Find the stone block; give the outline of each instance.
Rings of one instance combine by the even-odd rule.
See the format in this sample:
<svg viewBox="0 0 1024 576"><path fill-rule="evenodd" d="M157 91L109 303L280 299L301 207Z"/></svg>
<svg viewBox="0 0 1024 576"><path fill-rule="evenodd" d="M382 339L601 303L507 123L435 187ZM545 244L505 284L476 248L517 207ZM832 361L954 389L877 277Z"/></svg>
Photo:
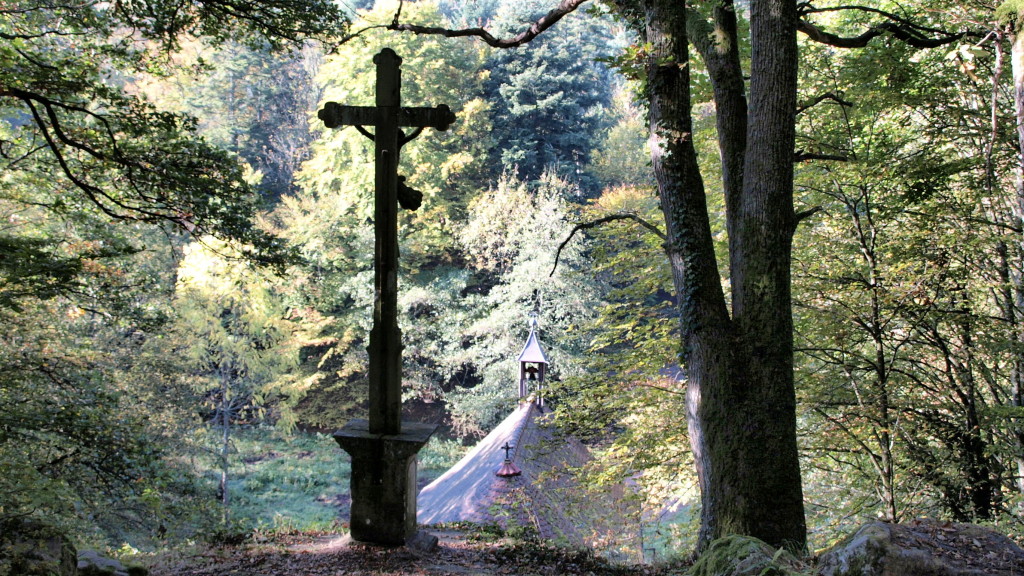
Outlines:
<svg viewBox="0 0 1024 576"><path fill-rule="evenodd" d="M417 462L416 455L436 429L436 425L402 421L400 434L378 434L370 432L368 420L353 420L333 434L336 441L352 457L350 534L355 541L396 546L404 544L416 531Z"/></svg>

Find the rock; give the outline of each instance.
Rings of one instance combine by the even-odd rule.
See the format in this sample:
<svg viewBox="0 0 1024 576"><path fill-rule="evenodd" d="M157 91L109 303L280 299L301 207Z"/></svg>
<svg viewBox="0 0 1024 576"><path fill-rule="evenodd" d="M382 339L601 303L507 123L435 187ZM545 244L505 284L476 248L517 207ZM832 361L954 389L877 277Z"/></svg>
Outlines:
<svg viewBox="0 0 1024 576"><path fill-rule="evenodd" d="M421 530L418 531L406 541L406 547L422 552L428 553L432 553L438 549L438 537L427 532Z"/></svg>
<svg viewBox="0 0 1024 576"><path fill-rule="evenodd" d="M68 538L54 528L29 521L17 521L3 525L0 535L0 574L23 576L77 576L76 550Z"/></svg>
<svg viewBox="0 0 1024 576"><path fill-rule="evenodd" d="M96 551L90 550L86 550L78 553L78 572L79 576L129 576L128 570L120 561L100 556Z"/></svg>
<svg viewBox="0 0 1024 576"><path fill-rule="evenodd" d="M746 536L733 535L715 540L687 572L688 576L787 576L800 573L803 566L794 556L783 550L778 550L758 539Z"/></svg>
<svg viewBox="0 0 1024 576"><path fill-rule="evenodd" d="M905 524L889 524L878 522L866 525L820 556L818 568L820 576L1004 576L1019 575L1024 564L1024 552L1007 537L983 527L966 524L954 524L928 520L920 520Z"/></svg>

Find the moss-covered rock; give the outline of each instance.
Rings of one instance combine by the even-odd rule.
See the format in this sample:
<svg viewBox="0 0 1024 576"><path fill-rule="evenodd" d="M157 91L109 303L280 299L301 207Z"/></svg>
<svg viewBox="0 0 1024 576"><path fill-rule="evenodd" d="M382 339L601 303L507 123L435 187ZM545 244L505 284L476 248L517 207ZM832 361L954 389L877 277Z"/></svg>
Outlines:
<svg viewBox="0 0 1024 576"><path fill-rule="evenodd" d="M1024 563L1024 552L1005 536L981 526L926 520L916 520L905 524L890 524L878 522L867 524L820 556L817 569L822 576L1018 576Z"/></svg>
<svg viewBox="0 0 1024 576"><path fill-rule="evenodd" d="M790 576L802 574L803 564L790 553L781 549L776 549L762 541L753 537L734 535L715 540L687 572L688 576Z"/></svg>
<svg viewBox="0 0 1024 576"><path fill-rule="evenodd" d="M97 552L92 550L86 550L78 553L78 564L79 576L128 576L127 568L118 560L104 557Z"/></svg>

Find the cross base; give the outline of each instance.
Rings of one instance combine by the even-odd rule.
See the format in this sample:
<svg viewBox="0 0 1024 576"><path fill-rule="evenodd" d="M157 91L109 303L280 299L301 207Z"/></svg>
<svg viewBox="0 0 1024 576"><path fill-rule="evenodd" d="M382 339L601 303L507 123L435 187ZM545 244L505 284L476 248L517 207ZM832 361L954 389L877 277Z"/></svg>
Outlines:
<svg viewBox="0 0 1024 576"><path fill-rule="evenodd" d="M350 532L354 541L387 545L401 545L416 533L417 461L417 453L427 442L438 426L413 422L401 422L401 433L390 435L370 433L368 420L361 419L348 422L344 427L333 434L334 439L351 457L351 495Z"/></svg>

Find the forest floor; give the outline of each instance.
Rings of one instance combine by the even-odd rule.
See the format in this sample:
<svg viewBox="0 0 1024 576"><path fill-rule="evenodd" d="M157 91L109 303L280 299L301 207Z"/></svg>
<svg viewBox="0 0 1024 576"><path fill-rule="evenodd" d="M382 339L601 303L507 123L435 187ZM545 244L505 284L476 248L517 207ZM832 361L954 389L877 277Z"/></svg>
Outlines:
<svg viewBox="0 0 1024 576"><path fill-rule="evenodd" d="M445 576L524 575L662 576L668 573L665 569L649 566L624 566L611 564L589 553L508 538L481 538L478 532L445 529L427 531L439 538L439 546L432 552L420 551L407 547L381 547L357 543L345 536L322 534L282 535L237 545L198 548L160 556L151 568L150 576L281 576L390 576L404 575Z"/></svg>
<svg viewBox="0 0 1024 576"><path fill-rule="evenodd" d="M439 546L432 551L422 551L409 547L380 547L353 542L348 536L312 532L252 537L238 545L202 546L160 554L150 562L150 576L475 576L504 575L537 576L571 575L604 576L666 576L684 573L687 565L663 566L612 564L591 552L554 546L532 539L524 540L501 535L481 527L464 528L460 524L427 528L427 532L439 537ZM927 521L917 521L902 525L892 525L892 542L897 548L922 554L966 573L1014 576L1022 573L1024 553L1009 540L995 532L974 526Z"/></svg>

